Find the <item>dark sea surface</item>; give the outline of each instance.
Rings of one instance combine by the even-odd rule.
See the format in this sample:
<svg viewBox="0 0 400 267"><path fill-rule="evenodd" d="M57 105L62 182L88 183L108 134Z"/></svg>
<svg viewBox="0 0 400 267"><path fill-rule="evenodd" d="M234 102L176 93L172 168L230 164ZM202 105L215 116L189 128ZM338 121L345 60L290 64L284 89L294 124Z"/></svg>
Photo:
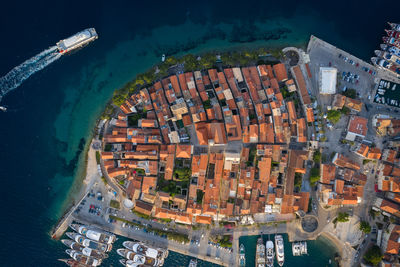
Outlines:
<svg viewBox="0 0 400 267"><path fill-rule="evenodd" d="M2 183L0 194L3 200L0 224L0 239L2 243L0 253L0 266L64 266L55 259L66 256L62 243L49 239L49 232L65 209L67 199L78 187L84 164L83 150L96 120L114 90L122 86L136 75L159 61L163 53L168 55L227 49L292 45L305 46L311 33L367 61L378 46L387 20L400 22L399 1L316 1L308 2L293 0L279 1L100 1L3 1L1 6L0 27L0 76L5 74L14 67L60 40L88 27L95 27L100 39L73 55L63 57L27 80L18 88L3 98L1 104L8 107L8 113L0 112L0 176ZM172 253L165 266L187 266L188 258ZM318 254L318 250L309 252Z"/></svg>

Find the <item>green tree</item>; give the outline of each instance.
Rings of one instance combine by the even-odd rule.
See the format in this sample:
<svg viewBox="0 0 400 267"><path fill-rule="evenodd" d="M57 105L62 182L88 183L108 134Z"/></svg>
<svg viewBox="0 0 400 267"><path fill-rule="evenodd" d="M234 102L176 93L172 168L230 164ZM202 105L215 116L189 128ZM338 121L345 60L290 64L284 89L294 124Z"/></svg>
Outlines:
<svg viewBox="0 0 400 267"><path fill-rule="evenodd" d="M345 222L349 221L349 214L345 212L339 212L339 213L337 217L337 221L340 222Z"/></svg>
<svg viewBox="0 0 400 267"><path fill-rule="evenodd" d="M330 110L329 112L328 110L327 117L329 120L330 121L334 124L335 124L340 121L341 116L341 112L337 110Z"/></svg>
<svg viewBox="0 0 400 267"><path fill-rule="evenodd" d="M377 266L382 259L382 254L379 247L375 245L369 249L368 250L364 256L364 260L371 264L375 266Z"/></svg>
<svg viewBox="0 0 400 267"><path fill-rule="evenodd" d="M371 227L368 222L364 221L361 221L360 224L359 229L363 232L367 234L369 234L371 231Z"/></svg>
<svg viewBox="0 0 400 267"><path fill-rule="evenodd" d="M314 152L313 157L313 161L317 163L320 163L321 161L321 152L318 150Z"/></svg>
<svg viewBox="0 0 400 267"><path fill-rule="evenodd" d="M341 113L345 115L349 115L351 110L347 107L344 106L341 110Z"/></svg>
<svg viewBox="0 0 400 267"><path fill-rule="evenodd" d="M310 172L310 177L309 179L312 186L313 186L319 181L320 177L320 169L316 167L313 167Z"/></svg>
<svg viewBox="0 0 400 267"><path fill-rule="evenodd" d="M357 95L357 93L355 89L352 89L351 88L347 89L344 93L343 91L343 95L345 95L347 97L355 99Z"/></svg>

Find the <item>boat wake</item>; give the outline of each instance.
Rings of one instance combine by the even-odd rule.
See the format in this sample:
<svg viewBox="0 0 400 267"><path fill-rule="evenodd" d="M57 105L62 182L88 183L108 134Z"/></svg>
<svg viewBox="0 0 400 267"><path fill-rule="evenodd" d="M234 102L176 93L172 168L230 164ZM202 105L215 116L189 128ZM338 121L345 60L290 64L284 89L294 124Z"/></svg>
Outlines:
<svg viewBox="0 0 400 267"><path fill-rule="evenodd" d="M37 72L41 70L55 61L59 59L63 55L57 52L57 46L52 46L31 58L27 60L18 66L14 68L4 76L0 78L0 102L2 97L14 89L18 87L27 79L32 75Z"/></svg>

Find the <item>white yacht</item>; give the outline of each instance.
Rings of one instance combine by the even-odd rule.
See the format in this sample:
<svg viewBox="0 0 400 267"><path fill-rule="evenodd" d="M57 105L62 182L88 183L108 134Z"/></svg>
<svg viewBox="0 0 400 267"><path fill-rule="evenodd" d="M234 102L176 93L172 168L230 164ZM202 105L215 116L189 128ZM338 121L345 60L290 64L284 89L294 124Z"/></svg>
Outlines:
<svg viewBox="0 0 400 267"><path fill-rule="evenodd" d="M101 259L97 259L87 256L84 255L80 252L74 250L68 249L67 248L66 252L69 256L78 262L82 264L84 264L88 266L98 266L100 265L102 261Z"/></svg>
<svg viewBox="0 0 400 267"><path fill-rule="evenodd" d="M105 244L92 240L81 235L77 233L69 232L67 232L66 235L73 240L79 244L85 247L88 247L93 249L98 250L103 253L111 251L112 247L112 245L110 244Z"/></svg>
<svg viewBox="0 0 400 267"><path fill-rule="evenodd" d="M117 249L117 253L121 256L129 260L138 261L138 259L143 259L146 261L143 263L147 265L145 266L160 266L158 259L147 257L143 255L138 254L130 250L126 249Z"/></svg>
<svg viewBox="0 0 400 267"><path fill-rule="evenodd" d="M277 261L279 266L283 266L284 262L284 243L282 235L275 235L275 243L276 255Z"/></svg>
<svg viewBox="0 0 400 267"><path fill-rule="evenodd" d="M265 245L263 244L263 240L261 236L259 239L258 237L256 248L256 267L265 267L266 262L265 255Z"/></svg>
<svg viewBox="0 0 400 267"><path fill-rule="evenodd" d="M266 266L269 267L273 267L274 265L274 243L272 241L268 240L266 243Z"/></svg>
<svg viewBox="0 0 400 267"><path fill-rule="evenodd" d="M75 231L95 241L102 242L102 243L111 244L116 240L116 236L113 234L99 231L88 227L84 225L76 224L71 224L70 227Z"/></svg>
<svg viewBox="0 0 400 267"><path fill-rule="evenodd" d="M130 241L125 241L124 243L123 241L123 246L127 249L128 249L140 255L141 255L158 260L160 265L163 265L164 260L168 255L168 250L157 248L157 249L149 247L143 243Z"/></svg>

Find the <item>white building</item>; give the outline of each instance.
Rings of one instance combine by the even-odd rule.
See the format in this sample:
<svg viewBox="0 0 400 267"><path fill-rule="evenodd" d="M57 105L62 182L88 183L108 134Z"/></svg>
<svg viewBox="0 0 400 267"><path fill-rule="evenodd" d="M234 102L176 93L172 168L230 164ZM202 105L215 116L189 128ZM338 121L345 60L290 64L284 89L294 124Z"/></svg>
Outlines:
<svg viewBox="0 0 400 267"><path fill-rule="evenodd" d="M320 67L319 78L319 89L321 94L335 94L336 92L337 74L337 70L336 68L328 67Z"/></svg>

